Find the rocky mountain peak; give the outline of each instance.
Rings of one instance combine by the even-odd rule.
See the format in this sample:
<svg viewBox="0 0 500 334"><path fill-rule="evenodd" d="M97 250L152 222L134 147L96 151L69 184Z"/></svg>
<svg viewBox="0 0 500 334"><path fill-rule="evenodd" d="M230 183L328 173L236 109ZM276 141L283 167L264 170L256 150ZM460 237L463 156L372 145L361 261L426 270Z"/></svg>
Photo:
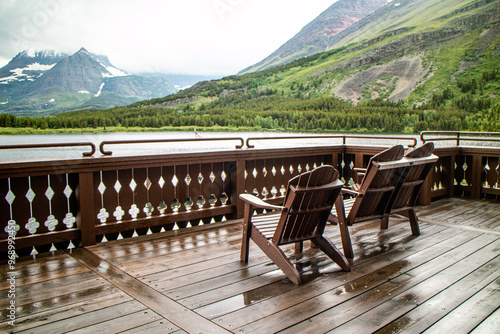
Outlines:
<svg viewBox="0 0 500 334"><path fill-rule="evenodd" d="M253 72L272 67L288 63L294 60L322 52L327 51L333 43L333 38L341 32L388 3L388 0L338 0L315 19L305 26L301 31L270 55L260 62L247 68L240 72L240 74L244 73Z"/></svg>

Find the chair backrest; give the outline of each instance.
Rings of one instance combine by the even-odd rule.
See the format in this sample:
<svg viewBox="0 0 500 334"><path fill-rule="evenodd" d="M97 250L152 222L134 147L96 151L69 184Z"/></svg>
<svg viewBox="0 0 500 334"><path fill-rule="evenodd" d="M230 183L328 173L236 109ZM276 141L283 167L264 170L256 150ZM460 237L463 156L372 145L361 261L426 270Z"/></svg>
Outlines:
<svg viewBox="0 0 500 334"><path fill-rule="evenodd" d="M405 169L405 165L401 164L401 159L404 154L404 149L402 145L396 145L372 157L369 162L364 176L358 190L359 195L355 200L348 216L348 220L350 224L360 221L376 218L382 218L386 213L390 200Z"/></svg>
<svg viewBox="0 0 500 334"><path fill-rule="evenodd" d="M327 165L318 167L308 172L303 173L291 179L288 184L287 193L284 202L285 209L283 210L277 227L272 240L278 245L298 242L307 240L322 235L328 218L336 199L339 195L343 185L339 178L339 174L337 170L331 166Z"/></svg>
<svg viewBox="0 0 500 334"><path fill-rule="evenodd" d="M425 180L438 158L438 157L432 154L434 150L434 145L432 142L428 142L405 155L404 159L409 165L406 169L400 183L395 191L390 210L391 213L406 210L415 206L420 192Z"/></svg>

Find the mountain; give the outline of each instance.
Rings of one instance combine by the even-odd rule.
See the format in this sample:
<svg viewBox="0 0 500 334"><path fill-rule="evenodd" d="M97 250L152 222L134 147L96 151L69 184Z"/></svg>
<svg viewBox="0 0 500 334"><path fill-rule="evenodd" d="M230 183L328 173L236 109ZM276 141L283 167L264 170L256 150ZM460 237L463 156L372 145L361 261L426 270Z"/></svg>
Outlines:
<svg viewBox="0 0 500 334"><path fill-rule="evenodd" d="M90 54L84 47L71 56L53 51L23 51L16 56L4 67L0 71L0 101L4 101L0 106L0 110L4 112L27 115L34 112L55 113L74 109L89 108L95 108L99 109L128 104L142 100L165 96L178 91L167 79L159 76L146 76L132 75L113 66L106 56Z"/></svg>
<svg viewBox="0 0 500 334"><path fill-rule="evenodd" d="M263 70L202 82L171 96L136 103L120 110L121 115L129 114L152 107L151 111L164 118L160 124L172 125L249 127L253 126L289 130L311 131L316 129L346 131L357 129L363 131L378 131L465 130L500 131L500 5L500 0L395 0L381 7L331 38L329 50Z"/></svg>
<svg viewBox="0 0 500 334"><path fill-rule="evenodd" d="M456 87L456 97L462 97L461 81L474 80L479 83L483 73L494 71L499 68L500 40L500 0L396 0L390 1L329 39L330 46L329 50L263 70L224 78L220 80L200 83L165 100L171 105L175 99L182 100L188 95L201 101L203 96L212 96L212 101L243 91L258 90L275 90L285 96L324 97L336 97L356 103L380 97L394 102L404 101L411 106L417 106L430 100L435 93L444 91L444 87ZM488 84L489 92L484 98L500 99L497 85L491 79ZM350 0L338 0L337 6L362 2ZM315 19L308 27L324 22L325 27L329 27L328 21ZM296 47L293 52L300 53L306 44L295 43ZM317 18L327 17L325 13L333 13L328 10ZM318 44L311 38L311 47ZM295 35L287 45L297 40Z"/></svg>
<svg viewBox="0 0 500 334"><path fill-rule="evenodd" d="M387 3L329 39L329 50L258 71L201 82L170 96L140 101L133 104L95 112L83 110L61 114L45 120L21 119L0 115L0 124L15 124L49 128L83 126L108 126L199 129L206 127L239 131L270 129L294 131L418 133L425 130L484 131L500 131L500 0L395 0Z"/></svg>
<svg viewBox="0 0 500 334"><path fill-rule="evenodd" d="M334 38L340 33L365 17L388 3L388 0L338 0L315 19L305 26L299 33L289 40L273 53L260 62L241 71L240 74L253 72L279 65L285 64L297 59L326 51L335 43Z"/></svg>

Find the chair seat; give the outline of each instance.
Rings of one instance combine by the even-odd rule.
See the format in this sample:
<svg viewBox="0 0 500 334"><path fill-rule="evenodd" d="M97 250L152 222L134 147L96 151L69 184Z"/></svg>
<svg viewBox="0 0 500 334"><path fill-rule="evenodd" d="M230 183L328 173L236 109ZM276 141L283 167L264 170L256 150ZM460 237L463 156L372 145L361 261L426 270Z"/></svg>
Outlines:
<svg viewBox="0 0 500 334"><path fill-rule="evenodd" d="M253 216L252 221L253 225L257 227L260 232L268 239L271 239L273 236L279 221L280 212L273 212L269 213L263 214Z"/></svg>

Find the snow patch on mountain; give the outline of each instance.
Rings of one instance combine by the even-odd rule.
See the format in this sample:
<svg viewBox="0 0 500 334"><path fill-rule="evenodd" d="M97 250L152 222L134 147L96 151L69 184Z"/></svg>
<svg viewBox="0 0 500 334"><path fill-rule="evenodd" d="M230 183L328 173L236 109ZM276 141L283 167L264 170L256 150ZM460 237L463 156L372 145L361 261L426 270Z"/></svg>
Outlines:
<svg viewBox="0 0 500 334"><path fill-rule="evenodd" d="M103 65L109 73L103 73L103 77L116 77L125 76L129 76L130 74L124 71L112 66L105 66L105 65L101 63L101 65Z"/></svg>
<svg viewBox="0 0 500 334"><path fill-rule="evenodd" d="M25 56L33 58L38 57L59 57L65 54L61 52L54 50L34 49L27 49L20 54L23 56Z"/></svg>
<svg viewBox="0 0 500 334"><path fill-rule="evenodd" d="M95 95L95 97L97 97L101 95L102 89L104 87L105 83L103 81L103 84L102 82L98 91Z"/></svg>
<svg viewBox="0 0 500 334"><path fill-rule="evenodd" d="M31 75L27 73L24 73L24 71L40 71L44 72L49 70L57 64L44 65L36 62L22 68L16 68L9 71L13 73L11 76L5 77L0 78L0 84L7 84L12 81L16 80L17 81L22 81L26 80L33 81L38 77L42 75L43 73L36 75L38 76Z"/></svg>

